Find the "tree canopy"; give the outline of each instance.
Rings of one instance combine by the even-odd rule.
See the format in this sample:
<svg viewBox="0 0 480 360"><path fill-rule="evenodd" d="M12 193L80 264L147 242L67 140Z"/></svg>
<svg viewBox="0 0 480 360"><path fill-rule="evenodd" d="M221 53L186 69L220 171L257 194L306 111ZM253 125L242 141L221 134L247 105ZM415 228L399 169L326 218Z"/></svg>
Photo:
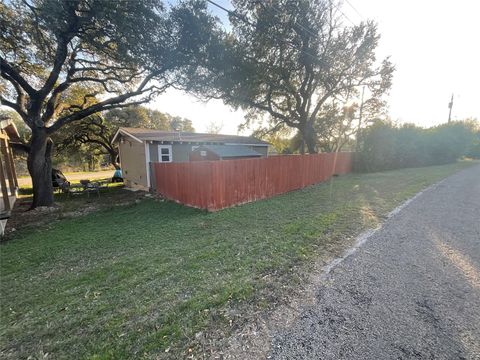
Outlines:
<svg viewBox="0 0 480 360"><path fill-rule="evenodd" d="M1 104L15 110L32 130L28 167L32 177L34 194L33 206L53 204L52 187L50 178L52 142L49 137L66 125L103 111L144 103L171 86L184 88L186 79L193 77L198 69L197 63L210 39L215 21L206 11L206 6L203 2L194 0L182 2L175 6L165 6L162 0L120 0L114 1L92 0L14 0L0 3L0 26Z"/></svg>
<svg viewBox="0 0 480 360"><path fill-rule="evenodd" d="M96 114L89 116L81 121L70 124L65 127L63 131L55 135L54 139L57 145L57 153L61 153L66 152L71 154L77 152L86 146L90 154L97 156L107 155L110 162L115 168L120 168L117 145L113 141L115 135L119 127L137 127L169 131L180 131L195 132L191 120L164 113L141 106L135 106L127 108L110 110L104 113Z"/></svg>
<svg viewBox="0 0 480 360"><path fill-rule="evenodd" d="M361 88L366 87L371 97L369 103L380 104L382 95L389 89L394 69L388 58L378 61L375 54L379 39L376 25L370 21L349 27L342 24L338 11L338 4L329 0L285 0L262 2L251 0L233 0L234 11L229 14L233 29L224 35L223 46L215 48L206 67L212 69L211 74L205 79L210 96L223 99L225 103L246 109L250 123L257 119L266 120L269 131L276 131L286 126L298 130L310 153L317 151L317 132L322 119L321 114L335 103L346 104L358 100Z"/></svg>

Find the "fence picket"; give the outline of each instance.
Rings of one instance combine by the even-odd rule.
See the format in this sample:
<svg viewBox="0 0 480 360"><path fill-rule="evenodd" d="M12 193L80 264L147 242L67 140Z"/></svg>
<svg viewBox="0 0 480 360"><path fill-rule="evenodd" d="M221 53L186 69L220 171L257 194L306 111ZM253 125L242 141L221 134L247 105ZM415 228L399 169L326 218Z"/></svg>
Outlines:
<svg viewBox="0 0 480 360"><path fill-rule="evenodd" d="M310 155L296 155L274 156L265 158L218 161L208 161L185 163L153 163L156 182L156 191L167 198L194 207L206 209L212 211L248 202L266 198L279 194L298 189L327 180L334 174L345 174L351 172L353 153L347 152L339 153L326 153Z"/></svg>

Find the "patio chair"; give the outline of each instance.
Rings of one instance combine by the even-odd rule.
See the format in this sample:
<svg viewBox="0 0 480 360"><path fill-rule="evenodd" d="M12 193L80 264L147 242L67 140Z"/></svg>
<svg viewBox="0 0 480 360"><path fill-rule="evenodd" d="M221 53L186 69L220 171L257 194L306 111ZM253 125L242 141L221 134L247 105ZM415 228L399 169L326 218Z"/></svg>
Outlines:
<svg viewBox="0 0 480 360"><path fill-rule="evenodd" d="M90 195L90 193L96 193L99 198L100 196L100 186L98 182L92 182L89 180L80 180L81 185L82 183L83 188L83 192L86 192L88 198Z"/></svg>
<svg viewBox="0 0 480 360"><path fill-rule="evenodd" d="M67 182L60 183L58 189L63 193L68 194L66 195L70 194L70 182L66 181Z"/></svg>

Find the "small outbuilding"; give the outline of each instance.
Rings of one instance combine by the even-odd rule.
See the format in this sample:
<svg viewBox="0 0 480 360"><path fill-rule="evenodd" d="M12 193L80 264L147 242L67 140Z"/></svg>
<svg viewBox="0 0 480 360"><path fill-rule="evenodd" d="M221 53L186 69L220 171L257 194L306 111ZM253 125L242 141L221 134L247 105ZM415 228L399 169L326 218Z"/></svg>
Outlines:
<svg viewBox="0 0 480 360"><path fill-rule="evenodd" d="M112 141L118 144L120 159L124 181L127 187L146 190L155 189L155 180L152 169L152 163L159 162L186 162L203 160L202 151L206 151L208 155L208 160L217 160L254 157L268 157L269 143L252 137L230 135L183 132L162 131L149 129L120 127Z"/></svg>
<svg viewBox="0 0 480 360"><path fill-rule="evenodd" d="M205 161L228 160L246 158L258 158L262 157L262 154L246 146L242 145L203 145L194 149L190 154L190 161Z"/></svg>

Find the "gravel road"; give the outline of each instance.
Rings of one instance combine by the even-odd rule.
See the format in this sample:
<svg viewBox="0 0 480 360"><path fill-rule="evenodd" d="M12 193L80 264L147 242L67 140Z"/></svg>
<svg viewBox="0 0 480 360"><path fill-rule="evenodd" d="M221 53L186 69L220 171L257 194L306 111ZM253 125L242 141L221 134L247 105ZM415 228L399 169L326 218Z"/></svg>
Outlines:
<svg viewBox="0 0 480 360"><path fill-rule="evenodd" d="M317 304L304 310L295 323L285 332L277 334L274 338L269 358L280 359L480 359L480 166L476 166L457 173L424 192L389 220L376 232L353 254L330 271L317 293Z"/></svg>

